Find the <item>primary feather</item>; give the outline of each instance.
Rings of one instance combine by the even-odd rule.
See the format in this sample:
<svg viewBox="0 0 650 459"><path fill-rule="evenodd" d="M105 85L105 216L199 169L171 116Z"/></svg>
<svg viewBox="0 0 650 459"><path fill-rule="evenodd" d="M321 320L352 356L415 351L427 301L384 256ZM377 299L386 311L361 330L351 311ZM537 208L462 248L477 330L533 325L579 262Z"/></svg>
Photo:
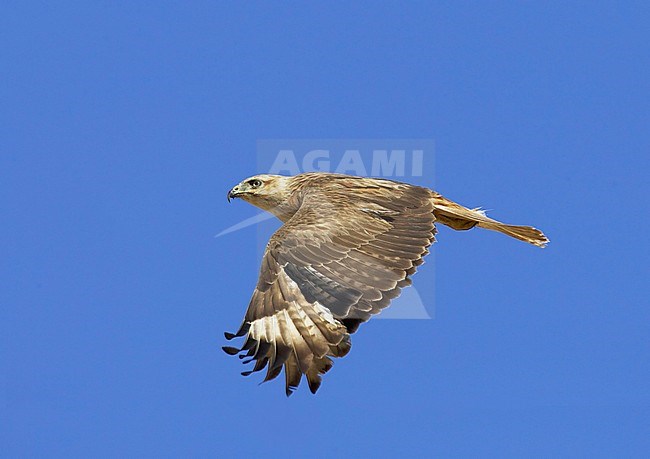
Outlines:
<svg viewBox="0 0 650 459"><path fill-rule="evenodd" d="M437 221L460 231L477 226L497 231L541 247L549 241L540 231L530 227L507 225L487 217L483 211L463 207L426 188L388 180L324 173L307 173L294 176L260 175L246 179L227 193L229 198L240 198L277 216L284 224L270 239L263 257L258 281L243 321L236 333L226 333L226 338L245 337L241 348L223 347L228 354L239 354L255 362L253 369L242 374L246 375L268 368L264 381L276 378L284 368L286 394L290 395L298 386L304 374L313 393L321 386L321 376L332 368L332 357L342 357L350 351L350 335L364 322L387 306L407 285L435 239Z"/></svg>

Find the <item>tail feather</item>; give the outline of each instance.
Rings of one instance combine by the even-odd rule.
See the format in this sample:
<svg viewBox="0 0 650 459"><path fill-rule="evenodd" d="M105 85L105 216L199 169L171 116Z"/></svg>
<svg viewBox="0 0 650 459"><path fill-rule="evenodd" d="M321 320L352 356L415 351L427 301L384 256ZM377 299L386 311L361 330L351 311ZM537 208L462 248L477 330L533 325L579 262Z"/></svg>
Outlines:
<svg viewBox="0 0 650 459"><path fill-rule="evenodd" d="M493 223L479 223L479 226L491 230L497 231L520 240L537 246L543 248L549 243L549 239L539 230L533 227L517 225L510 225L497 222Z"/></svg>
<svg viewBox="0 0 650 459"><path fill-rule="evenodd" d="M539 230L530 226L510 225L497 221L486 216L485 211L478 209L469 209L445 198L437 193L433 195L434 205L434 211L437 221L450 227L457 230L467 230L477 226L490 230L497 231L525 242L544 248L550 240Z"/></svg>

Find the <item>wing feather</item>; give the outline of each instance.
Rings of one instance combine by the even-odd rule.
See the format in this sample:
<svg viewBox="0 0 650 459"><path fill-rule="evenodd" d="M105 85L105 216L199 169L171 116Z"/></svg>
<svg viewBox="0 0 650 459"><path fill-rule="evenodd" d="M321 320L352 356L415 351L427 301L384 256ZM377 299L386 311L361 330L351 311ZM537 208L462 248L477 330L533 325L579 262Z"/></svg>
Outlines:
<svg viewBox="0 0 650 459"><path fill-rule="evenodd" d="M430 190L383 180L351 178L345 184L339 177L323 183L322 173L318 183L311 183L299 209L270 239L262 261L259 278L243 322L237 333L226 333L226 338L245 337L244 345L239 349L228 345L224 350L255 362L253 369L242 373L246 375L268 368L264 381L273 380L285 369L285 394L290 395L298 386L304 374L313 393L320 387L323 375L333 366L332 358L345 356L351 348L350 336L360 324L382 310L411 282L410 277L422 262L435 235L433 208Z"/></svg>

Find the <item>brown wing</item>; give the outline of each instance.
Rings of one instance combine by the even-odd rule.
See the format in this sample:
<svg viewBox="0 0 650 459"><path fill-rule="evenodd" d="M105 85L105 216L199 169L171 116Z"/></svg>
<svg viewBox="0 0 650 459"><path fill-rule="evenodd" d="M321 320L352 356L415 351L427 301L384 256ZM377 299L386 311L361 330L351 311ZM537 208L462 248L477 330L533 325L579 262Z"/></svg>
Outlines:
<svg viewBox="0 0 650 459"><path fill-rule="evenodd" d="M225 334L228 339L246 335L242 348L224 347L228 354L245 353L239 356L256 362L254 368L243 375L268 368L264 382L277 377L284 366L286 377L286 394L291 395L305 373L311 392L315 393L321 382L321 376L332 367L331 357L343 357L350 349L350 335L362 323L385 307L400 293L400 289L410 284L410 278L426 254L435 234L433 208L429 190L391 182L366 179L358 188L346 189L344 193L310 192L304 199L299 211L273 235L263 257L259 280L241 327L236 334Z"/></svg>

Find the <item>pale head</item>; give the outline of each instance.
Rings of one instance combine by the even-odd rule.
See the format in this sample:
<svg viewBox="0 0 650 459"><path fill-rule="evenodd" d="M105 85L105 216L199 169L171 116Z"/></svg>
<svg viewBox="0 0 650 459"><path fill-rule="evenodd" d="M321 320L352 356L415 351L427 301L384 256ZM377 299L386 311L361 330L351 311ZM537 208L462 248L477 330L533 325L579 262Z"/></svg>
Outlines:
<svg viewBox="0 0 650 459"><path fill-rule="evenodd" d="M260 174L248 178L239 183L228 192L228 201L232 198L239 198L257 207L275 214L282 212L280 208L287 202L290 196L291 192L289 185L292 177L278 175Z"/></svg>

